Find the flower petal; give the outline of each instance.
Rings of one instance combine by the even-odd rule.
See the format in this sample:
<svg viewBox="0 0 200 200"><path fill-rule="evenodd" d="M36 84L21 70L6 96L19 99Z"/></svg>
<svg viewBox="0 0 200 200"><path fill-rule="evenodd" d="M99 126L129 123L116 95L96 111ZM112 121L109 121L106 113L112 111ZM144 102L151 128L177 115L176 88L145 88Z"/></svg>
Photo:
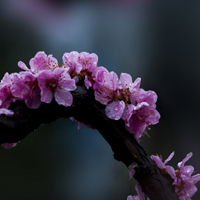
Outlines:
<svg viewBox="0 0 200 200"><path fill-rule="evenodd" d="M73 97L71 93L65 89L60 89L62 90L56 90L55 93L55 98L56 102L60 105L67 106L65 107L71 106L71 105L73 101Z"/></svg>

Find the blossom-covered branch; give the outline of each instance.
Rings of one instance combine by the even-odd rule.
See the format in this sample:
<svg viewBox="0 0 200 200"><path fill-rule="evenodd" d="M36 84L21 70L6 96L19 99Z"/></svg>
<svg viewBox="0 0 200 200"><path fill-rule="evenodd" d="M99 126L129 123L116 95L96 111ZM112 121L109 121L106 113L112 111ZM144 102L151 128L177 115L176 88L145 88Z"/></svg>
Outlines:
<svg viewBox="0 0 200 200"><path fill-rule="evenodd" d="M98 58L96 54L91 54L84 52L80 53L76 52L66 53L63 56L63 64L60 66L55 58L51 55L47 55L43 52L39 52L29 61L30 69L21 61L17 65L25 71L11 74L6 73L3 78L0 85L0 126L1 130L0 139L0 143L3 147L8 148L15 146L21 140L38 127L42 123L49 123L61 117L69 117L79 123L79 127L82 124L89 128L97 129L110 145L114 153L114 158L119 161L122 161L129 169L130 174L138 181L142 189L148 196L152 200L177 200L181 190L187 188L185 187L176 191L175 187L186 182L178 182L174 183L175 178L167 170L163 171L157 164L154 159L150 158L138 143L149 125L158 123L160 115L156 109L157 94L152 91L146 91L140 88L140 77L133 82L131 76L126 73L121 73L120 79L115 72L109 72L105 67L97 66ZM129 197L135 199L141 200L145 199L141 196ZM194 186L198 178L193 182Z"/></svg>
<svg viewBox="0 0 200 200"><path fill-rule="evenodd" d="M42 103L38 109L29 109L24 102L15 102L10 109L14 110L14 115L0 115L0 124L1 132L0 139L1 143L9 142L16 142L24 138L29 133L38 127L40 123L49 123L61 117L70 117L72 116L77 120L81 121L86 124L90 124L94 128L98 130L110 145L114 153L114 158L124 163L128 167L132 162L136 162L140 165L137 169L138 173L134 175L143 187L145 192L150 196L155 196L151 199L157 199L154 197L159 197L160 199L177 199L175 198L168 198L168 194L174 194L172 183L169 177L165 177L152 161L148 157L144 150L137 142L133 136L125 129L123 120L115 121L106 117L105 112L105 106L94 100L94 96L91 90L87 90L84 86L77 86L77 89L73 92L74 106L72 107L64 107L57 104L54 100L49 104ZM163 196L165 190L168 191L166 196ZM152 173L154 174L154 179L149 175Z"/></svg>

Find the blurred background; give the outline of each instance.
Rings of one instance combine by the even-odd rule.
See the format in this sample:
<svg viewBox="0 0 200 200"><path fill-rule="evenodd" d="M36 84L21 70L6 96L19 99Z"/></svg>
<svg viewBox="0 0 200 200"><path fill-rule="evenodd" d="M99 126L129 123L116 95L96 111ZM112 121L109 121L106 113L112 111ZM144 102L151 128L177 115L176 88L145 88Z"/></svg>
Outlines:
<svg viewBox="0 0 200 200"><path fill-rule="evenodd" d="M48 54L52 54L61 62L63 53L75 50L96 53L99 57L98 65L103 65L110 71L115 71L119 76L121 72L130 73L134 79L142 77L142 87L146 90L154 90L158 95L157 108L161 115L160 123L155 126L151 126L152 130L147 132L152 138L145 136L140 143L146 150L149 155L159 153L166 159L171 152L175 150L175 156L169 164L176 168L177 163L183 159L189 151L194 153L193 157L186 163L194 166L196 173L200 173L200 89L200 1L174 0L99 0L93 1L47 0L1 0L0 5L0 73L1 77L7 72L18 72L17 62L21 60L28 65L29 60L39 51L44 51ZM89 130L82 126L80 130L77 130L77 124L67 119L60 119L49 125L42 125L14 148L7 150L0 148L0 200L7 200L55 200L80 200L126 200L127 196L135 193L135 180L128 181L128 172L125 165L114 160L112 150L96 130ZM191 199L200 200L200 191ZM196 185L200 190L200 184Z"/></svg>

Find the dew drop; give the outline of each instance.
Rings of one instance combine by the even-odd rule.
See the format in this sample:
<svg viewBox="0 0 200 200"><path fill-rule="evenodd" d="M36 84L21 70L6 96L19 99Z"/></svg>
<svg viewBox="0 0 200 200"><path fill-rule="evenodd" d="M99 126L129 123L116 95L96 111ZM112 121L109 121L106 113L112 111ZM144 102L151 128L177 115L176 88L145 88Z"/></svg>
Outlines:
<svg viewBox="0 0 200 200"><path fill-rule="evenodd" d="M115 119L117 120L121 118L121 116L120 115L116 115Z"/></svg>
<svg viewBox="0 0 200 200"><path fill-rule="evenodd" d="M120 109L116 106L115 108L114 106L114 110L117 111Z"/></svg>

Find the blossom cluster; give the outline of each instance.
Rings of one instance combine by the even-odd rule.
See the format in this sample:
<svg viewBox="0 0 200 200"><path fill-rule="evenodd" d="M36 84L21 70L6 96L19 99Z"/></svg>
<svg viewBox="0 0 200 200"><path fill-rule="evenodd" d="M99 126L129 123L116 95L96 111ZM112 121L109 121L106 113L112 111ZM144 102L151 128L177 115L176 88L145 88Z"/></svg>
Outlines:
<svg viewBox="0 0 200 200"><path fill-rule="evenodd" d="M174 155L174 152L172 152L167 159L163 162L160 156L156 155L151 155L150 157L156 164L161 170L164 174L169 174L174 181L173 180L173 185L175 185L175 192L180 200L191 200L191 197L196 193L197 189L195 185L199 180L200 182L200 174L196 174L192 176L192 175L194 171L194 167L190 165L184 166L186 162L187 161L192 157L192 153L187 154L185 158L180 162L178 164L178 169L176 170L171 166L167 165L167 163L171 160ZM145 200L145 198L140 186L136 185L136 190L138 194L137 196L128 196L127 200ZM134 165L134 162L130 167L129 174L130 178L132 178L135 172L133 168L131 167L133 166L137 167L137 165Z"/></svg>
<svg viewBox="0 0 200 200"><path fill-rule="evenodd" d="M138 141L143 134L146 128L150 125L158 123L160 115L156 109L157 94L153 91L146 91L140 88L141 79L137 78L133 83L131 75L122 72L119 78L115 72L109 72L105 67L97 65L98 57L95 53L90 54L86 52L79 53L75 51L68 53L64 53L63 58L63 64L59 65L58 60L51 55L46 55L44 51L40 51L29 61L30 68L27 67L26 64L21 61L18 62L18 67L24 70L17 73L5 74L0 83L0 109L9 109L10 104L16 101L24 101L29 108L36 109L41 105L41 102L50 103L54 97L57 103L64 106L71 106L73 102L73 97L71 92L77 88L76 84L80 79L84 79L84 84L88 90L91 86L94 91L95 99L106 106L105 111L107 117L113 120L124 120L126 128L129 132L133 134Z"/></svg>
<svg viewBox="0 0 200 200"><path fill-rule="evenodd" d="M125 121L125 125L128 131L133 134L137 140L141 137L148 126L158 123L160 115L156 108L157 94L153 91L146 91L140 88L141 79L137 78L133 83L132 78L129 74L125 73L121 73L120 77L113 71L109 72L104 66L97 67L98 57L94 54L90 54L90 56L85 53L72 52L70 53L65 53L63 57L64 66L69 67L69 71L71 76L75 78L80 77L85 77L84 82L88 90L91 86L94 91L95 99L106 106L105 111L108 118L115 120L123 119ZM78 64L83 62L86 67L83 70Z"/></svg>
<svg viewBox="0 0 200 200"><path fill-rule="evenodd" d="M128 73L121 73L120 77L113 71L109 72L105 67L97 65L98 61L98 55L85 52L79 53L75 51L68 53L64 53L62 58L63 62L60 66L58 62L52 55L48 55L44 52L40 50L29 62L30 69L21 60L18 63L19 68L23 70L18 73L5 74L0 83L0 114L13 115L13 111L9 110L10 105L16 101L24 101L29 109L36 109L40 106L42 102L50 104L53 98L60 105L68 107L72 105L73 101L72 91L76 90L76 84L83 79L86 89L93 88L95 99L105 106L105 113L107 117L113 120L123 120L127 130L132 133L138 142L149 125L158 123L160 115L156 108L157 94L153 91L146 91L140 87L141 79L137 78L134 82ZM175 171L173 167L166 165L169 160L173 157L174 152L163 163L159 156L151 156L152 159L164 173L168 173L174 181L175 191L181 200L189 200L197 190L194 184L200 180L200 174L192 176L194 169L192 166L184 166L185 162L192 156L192 153L188 154L184 160L178 164L178 169ZM127 200L145 200L145 196L139 184L135 186L138 196L128 196ZM131 179L135 172L134 167L138 167L137 163L132 163L129 169L129 175ZM14 147L17 143L5 143L1 145L5 148ZM78 122L80 127L83 122ZM89 124L87 128L92 128ZM74 120L73 116L71 119Z"/></svg>
<svg viewBox="0 0 200 200"><path fill-rule="evenodd" d="M186 156L182 161L178 163L178 169L176 170L171 166L166 165L169 160L171 160L174 155L174 152L172 152L168 158L163 163L160 157L158 156L153 156L152 154L151 158L163 172L163 170L165 171L169 174L174 181L173 183L175 186L175 191L180 200L191 200L191 197L196 193L197 189L195 185L199 180L200 182L200 174L192 175L194 171L194 167L190 165L188 165L184 166L187 161L193 156L192 152L186 155Z"/></svg>

